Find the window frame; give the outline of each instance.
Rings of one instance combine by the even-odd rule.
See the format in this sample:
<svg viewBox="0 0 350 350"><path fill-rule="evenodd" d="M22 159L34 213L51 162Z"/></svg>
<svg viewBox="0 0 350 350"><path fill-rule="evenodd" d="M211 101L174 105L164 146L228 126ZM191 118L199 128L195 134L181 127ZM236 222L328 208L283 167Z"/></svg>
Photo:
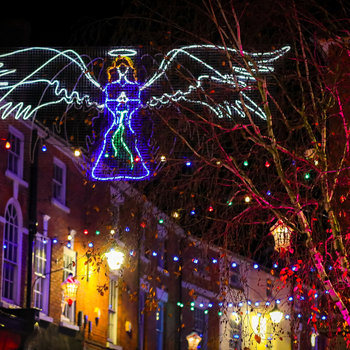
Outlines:
<svg viewBox="0 0 350 350"><path fill-rule="evenodd" d="M237 313L237 317L240 319L239 324L230 317L228 324L229 330L229 349L240 350L242 342L242 318ZM234 338L234 334L239 334L239 338L238 339Z"/></svg>
<svg viewBox="0 0 350 350"><path fill-rule="evenodd" d="M113 345L117 345L118 337L117 331L118 329L118 294L119 290L118 285L118 277L114 275L110 277L109 295L108 306L108 334L107 341ZM113 331L112 329L113 334L111 335L110 319L111 315L113 318ZM114 289L114 300L110 300L111 295L110 291ZM114 309L110 307L111 305L111 301L114 302Z"/></svg>
<svg viewBox="0 0 350 350"><path fill-rule="evenodd" d="M164 302L159 300L158 305L156 312L156 350L163 350L164 336ZM160 328L158 328L158 321L157 317L159 317L160 321Z"/></svg>
<svg viewBox="0 0 350 350"><path fill-rule="evenodd" d="M53 165L52 186L52 198L56 201L64 206L66 205L66 182L67 168L66 164L59 159L55 157L53 159ZM54 178L55 172L54 170L56 166L62 169L62 184L58 183L60 182ZM55 197L54 185L56 184L61 185L61 199Z"/></svg>
<svg viewBox="0 0 350 350"><path fill-rule="evenodd" d="M230 264L229 273L229 285L231 288L235 288L238 289L242 288L242 284L240 279L241 275L241 265L240 263L236 263L236 267L232 267L232 264ZM234 276L239 281L235 282L232 282L231 278Z"/></svg>
<svg viewBox="0 0 350 350"><path fill-rule="evenodd" d="M44 315L48 315L48 310L50 290L50 281L51 263L50 265L51 259L51 240L45 235L38 233L36 235L34 249L33 251L34 261L33 269L35 278L35 282L33 288L33 301L34 307L40 310ZM38 261L37 250L38 242L43 242L44 240L48 241L42 245L46 248L46 253L45 268L44 275L37 272L37 265ZM35 305L36 295L35 297L36 292L35 288L37 282L41 280L43 278L43 287L42 294L43 298L42 305L42 309ZM39 258L42 259L42 257Z"/></svg>
<svg viewBox="0 0 350 350"><path fill-rule="evenodd" d="M207 348L208 338L208 327L209 315L204 313L204 309L196 306L194 307L193 316L193 328L202 338L201 342L200 343L201 349L203 349ZM201 316L200 322L203 323L203 329L198 328L198 322L199 318L195 316L198 315L203 315L203 319Z"/></svg>
<svg viewBox="0 0 350 350"><path fill-rule="evenodd" d="M15 198L11 198L7 203L5 209L4 221L3 226L2 262L1 293L1 300L8 304L13 305L20 306L21 281L21 274L22 258L23 224L23 220L22 211L20 206L18 202ZM10 299L3 297L3 290L4 282L3 284L4 273L4 269L5 257L4 250L6 223L7 223L6 216L7 211L11 204L16 211L17 215L17 226L18 230L17 258L16 271L14 275L14 285L16 289L13 292L13 297L14 298Z"/></svg>
<svg viewBox="0 0 350 350"><path fill-rule="evenodd" d="M67 278L70 272L71 273L75 276L76 276L77 266L77 252L72 249L67 248L69 247L64 246L63 257L63 283ZM76 317L76 301L73 302L71 306L67 309L67 307L68 303L64 300L64 295L62 290L62 307L61 320L62 322L66 322L70 324L75 325ZM75 266L71 266L70 268L66 267L65 266L65 260L66 262L65 256L68 256L72 259L70 260L75 262ZM65 311L68 310L67 312Z"/></svg>
<svg viewBox="0 0 350 350"><path fill-rule="evenodd" d="M11 145L10 149L8 149L7 164L7 170L16 176L21 179L23 179L23 173L24 153L24 143L25 137L24 139L24 134L11 125L9 125L8 136L9 141ZM17 173L10 169L9 164L9 160L10 154L14 154L18 159L18 165L17 163L18 169L18 173ZM12 151L12 143L10 137L10 135L12 135L19 139L19 144L20 144L19 148L20 154L18 155Z"/></svg>

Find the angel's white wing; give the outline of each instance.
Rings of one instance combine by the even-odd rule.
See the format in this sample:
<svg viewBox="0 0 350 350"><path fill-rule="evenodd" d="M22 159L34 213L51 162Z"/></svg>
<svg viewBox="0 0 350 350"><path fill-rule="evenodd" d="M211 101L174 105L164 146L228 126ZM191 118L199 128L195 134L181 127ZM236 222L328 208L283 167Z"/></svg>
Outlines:
<svg viewBox="0 0 350 350"><path fill-rule="evenodd" d="M101 111L104 105L98 103L97 98L92 98L88 91L96 89L100 92L103 88L94 77L87 65L79 54L73 50L68 49L63 51L51 48L35 48L22 49L0 55L0 114L3 120L12 113L16 119L20 118L27 119L35 116L38 110L52 105L56 105L60 103L82 105L89 107L94 107ZM67 84L67 74L70 76L68 80L73 81L74 79L74 84ZM60 79L66 80L64 84Z"/></svg>
<svg viewBox="0 0 350 350"><path fill-rule="evenodd" d="M291 49L287 46L273 52L255 53L239 52L235 50L218 46L210 45L193 45L172 50L167 53L161 62L157 71L142 87L143 90L150 88L157 83L167 81L172 85L169 77L170 71L174 68L185 73L182 77L182 82L181 86L159 95L155 94L148 99L147 106L153 108L157 108L171 103L188 102L207 107L220 118L226 115L230 116L235 113L244 118L245 114L244 107L262 119L266 119L265 113L249 95L250 84L255 81L255 75L270 73L274 71L274 62ZM204 87L209 85L218 87L224 86L236 91L240 94L244 101L244 106L239 98L229 100L225 99L218 103L212 103L213 100L206 92ZM222 64L223 60L219 58L227 59L227 54L232 58L231 62L234 62L230 68L226 67L217 68ZM240 60L241 54L248 58L249 71Z"/></svg>

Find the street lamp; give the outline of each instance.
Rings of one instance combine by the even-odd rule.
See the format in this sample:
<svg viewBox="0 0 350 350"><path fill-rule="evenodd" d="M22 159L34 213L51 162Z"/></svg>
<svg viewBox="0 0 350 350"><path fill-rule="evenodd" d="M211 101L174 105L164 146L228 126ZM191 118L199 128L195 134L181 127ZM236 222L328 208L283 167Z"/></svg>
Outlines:
<svg viewBox="0 0 350 350"><path fill-rule="evenodd" d="M281 321L283 316L283 312L278 309L277 304L275 304L275 306L273 310L269 312L270 316L270 317L273 323L277 324Z"/></svg>
<svg viewBox="0 0 350 350"><path fill-rule="evenodd" d="M121 252L116 251L113 249L111 249L109 253L105 253L105 254L107 258L108 265L111 270L119 270L124 261L124 254Z"/></svg>
<svg viewBox="0 0 350 350"><path fill-rule="evenodd" d="M290 246L290 242L291 232L293 232L293 230L282 222L283 221L277 221L274 226L270 229L270 231L274 238L275 244L275 249L280 252L281 248L286 249Z"/></svg>
<svg viewBox="0 0 350 350"><path fill-rule="evenodd" d="M202 339L197 333L193 331L193 332L189 334L186 338L188 342L188 349L191 350L197 350L197 348Z"/></svg>
<svg viewBox="0 0 350 350"><path fill-rule="evenodd" d="M62 288L64 292L64 297L67 302L70 307L75 300L76 300L77 290L80 284L80 282L74 278L72 273L70 273L67 278L61 285Z"/></svg>

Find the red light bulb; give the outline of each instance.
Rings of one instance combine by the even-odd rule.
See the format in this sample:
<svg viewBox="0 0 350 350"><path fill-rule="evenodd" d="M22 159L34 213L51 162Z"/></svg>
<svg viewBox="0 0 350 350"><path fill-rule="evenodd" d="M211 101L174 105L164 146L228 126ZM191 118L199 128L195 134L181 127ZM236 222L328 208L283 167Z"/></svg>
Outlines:
<svg viewBox="0 0 350 350"><path fill-rule="evenodd" d="M211 206L207 209L211 212L213 211L213 207Z"/></svg>
<svg viewBox="0 0 350 350"><path fill-rule="evenodd" d="M135 158L135 162L139 162L140 161L140 157L136 156Z"/></svg>
<svg viewBox="0 0 350 350"><path fill-rule="evenodd" d="M88 230L86 229L82 232L86 235L88 234Z"/></svg>
<svg viewBox="0 0 350 350"><path fill-rule="evenodd" d="M266 161L265 165L266 167L270 167L271 164L267 161Z"/></svg>

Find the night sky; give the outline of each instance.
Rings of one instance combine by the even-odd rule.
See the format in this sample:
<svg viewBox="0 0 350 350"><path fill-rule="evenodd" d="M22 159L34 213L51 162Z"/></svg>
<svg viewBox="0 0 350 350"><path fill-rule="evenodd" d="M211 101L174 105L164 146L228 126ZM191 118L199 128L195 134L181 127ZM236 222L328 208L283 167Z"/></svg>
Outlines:
<svg viewBox="0 0 350 350"><path fill-rule="evenodd" d="M0 19L0 47L7 47L40 46L80 46L79 39L74 35L82 26L105 18L106 14L93 11L90 8L76 12L72 11L59 12L55 11L47 15L40 15L31 11L27 13L23 11L8 19Z"/></svg>

